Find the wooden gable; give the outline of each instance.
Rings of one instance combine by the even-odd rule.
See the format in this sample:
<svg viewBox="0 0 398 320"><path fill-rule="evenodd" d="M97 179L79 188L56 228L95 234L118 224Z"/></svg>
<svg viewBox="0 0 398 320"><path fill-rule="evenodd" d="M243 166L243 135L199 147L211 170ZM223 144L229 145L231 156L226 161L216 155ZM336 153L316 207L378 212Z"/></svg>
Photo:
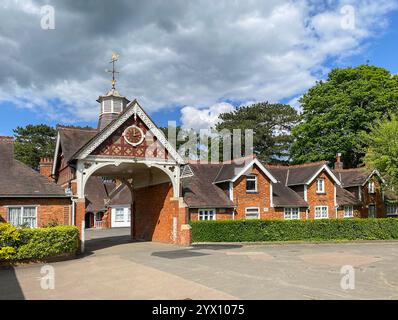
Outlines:
<svg viewBox="0 0 398 320"><path fill-rule="evenodd" d="M139 117L133 116L128 119L107 138L90 154L97 156L123 157L142 158L169 159L168 151L165 148L157 139L144 122ZM135 126L141 129L144 135L144 140L139 145L135 146L128 143L123 135L126 129L132 126Z"/></svg>

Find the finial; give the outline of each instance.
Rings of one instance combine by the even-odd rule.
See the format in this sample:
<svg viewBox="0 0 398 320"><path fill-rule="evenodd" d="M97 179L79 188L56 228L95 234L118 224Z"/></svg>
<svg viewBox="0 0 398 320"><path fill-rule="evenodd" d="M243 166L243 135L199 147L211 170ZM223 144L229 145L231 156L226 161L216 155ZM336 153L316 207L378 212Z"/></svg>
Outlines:
<svg viewBox="0 0 398 320"><path fill-rule="evenodd" d="M112 63L112 70L105 70L108 72L112 73L112 90L116 90L115 89L116 84L115 73L120 73L115 70L115 62L118 61L119 57L119 54L115 53L113 53L112 56L111 61L108 63Z"/></svg>

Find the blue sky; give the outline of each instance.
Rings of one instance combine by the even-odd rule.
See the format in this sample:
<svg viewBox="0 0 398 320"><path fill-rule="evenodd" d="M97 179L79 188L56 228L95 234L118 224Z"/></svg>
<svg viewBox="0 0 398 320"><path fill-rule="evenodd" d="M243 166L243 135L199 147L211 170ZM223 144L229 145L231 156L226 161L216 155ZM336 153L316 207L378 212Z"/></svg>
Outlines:
<svg viewBox="0 0 398 320"><path fill-rule="evenodd" d="M95 98L109 90L109 75L103 72L113 51L120 52L118 89L130 99L137 98L159 126L166 126L169 119L196 128L214 125L219 113L229 111L240 105L258 101L265 101L291 103L297 107L296 99L317 80L325 77L331 68L360 65L369 60L371 64L386 68L394 74L398 73L398 14L396 1L383 0L374 5L371 1L330 1L330 6L313 5L313 1L270 1L266 4L254 1L249 5L232 6L221 1L219 6L212 7L212 1L199 15L197 5L171 1L168 5L151 2L130 6L130 2L119 1L110 9L119 12L119 18L110 21L107 30L102 27L102 20L108 13L106 6L93 16L91 5L80 6L64 1L46 1L55 7L55 30L41 30L37 26L42 16L42 2L31 0L23 3L7 0L0 12L3 27L0 31L0 45L4 50L1 61L3 67L0 71L0 135L12 135L12 130L18 126L44 123L54 126L58 123L85 126L96 126L98 108ZM354 30L345 31L340 28L341 7L348 3L355 11L356 24ZM79 29L75 29L76 19L80 19ZM167 19L160 13L168 11ZM136 14L138 18L133 20L130 14Z"/></svg>

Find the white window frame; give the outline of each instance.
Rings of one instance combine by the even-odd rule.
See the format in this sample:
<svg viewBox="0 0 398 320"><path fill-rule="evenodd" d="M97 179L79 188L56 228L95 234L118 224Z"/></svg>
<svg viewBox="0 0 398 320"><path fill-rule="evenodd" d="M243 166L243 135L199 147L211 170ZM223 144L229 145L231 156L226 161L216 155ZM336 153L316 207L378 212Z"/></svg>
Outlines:
<svg viewBox="0 0 398 320"><path fill-rule="evenodd" d="M369 194L374 194L375 192L375 183L373 181L369 181L368 184L368 190Z"/></svg>
<svg viewBox="0 0 398 320"><path fill-rule="evenodd" d="M389 216L394 216L398 215L398 205L395 203L388 203L386 206L386 215ZM395 210L391 210L392 207Z"/></svg>
<svg viewBox="0 0 398 320"><path fill-rule="evenodd" d="M11 225L10 214L10 209L14 209L17 208L21 210L20 212L20 216L18 218L18 225L16 225L17 227L23 225L23 213L25 208L34 208L35 210L34 225L29 227L33 228L37 228L38 222L38 206L36 205L9 205L11 206L7 206L7 220Z"/></svg>
<svg viewBox="0 0 398 320"><path fill-rule="evenodd" d="M249 174L247 175L246 176L246 192L249 193L256 193L258 189L257 184L258 186L258 182L257 179L258 181L257 175L253 174ZM254 180L255 188L254 190L248 190L247 187L247 183L249 180L249 178L251 182L252 181Z"/></svg>
<svg viewBox="0 0 398 320"><path fill-rule="evenodd" d="M320 205L319 206L315 206L314 209L314 219L327 219L329 218L328 211L328 206ZM320 216L317 217L317 208L320 212ZM323 215L324 212L323 209L326 208L326 216Z"/></svg>
<svg viewBox="0 0 398 320"><path fill-rule="evenodd" d="M316 193L325 193L325 179L323 178L319 178L318 180L317 178L316 185ZM320 183L321 181L321 184ZM321 186L321 189L320 187Z"/></svg>
<svg viewBox="0 0 398 320"><path fill-rule="evenodd" d="M245 210L245 219L255 220L256 219L260 219L260 208L258 207L246 207ZM247 218L247 214L248 210L257 210L257 218Z"/></svg>
<svg viewBox="0 0 398 320"><path fill-rule="evenodd" d="M216 210L214 209L199 209L198 212L198 220L201 221L205 221L216 220ZM210 218L211 217L213 218Z"/></svg>
<svg viewBox="0 0 398 320"><path fill-rule="evenodd" d="M354 209L352 205L345 205L344 208L344 218L350 218L354 217Z"/></svg>
<svg viewBox="0 0 398 320"><path fill-rule="evenodd" d="M125 208L121 207L115 207L114 210L115 215L114 222L116 223L125 222ZM121 210L121 215L122 219L120 220L118 220L118 212L120 212ZM119 215L120 217L120 214Z"/></svg>
<svg viewBox="0 0 398 320"><path fill-rule="evenodd" d="M296 220L300 219L300 211L298 207L285 207L284 210L284 219L287 220ZM293 213L295 216L297 217L293 217ZM293 212L294 211L296 212Z"/></svg>

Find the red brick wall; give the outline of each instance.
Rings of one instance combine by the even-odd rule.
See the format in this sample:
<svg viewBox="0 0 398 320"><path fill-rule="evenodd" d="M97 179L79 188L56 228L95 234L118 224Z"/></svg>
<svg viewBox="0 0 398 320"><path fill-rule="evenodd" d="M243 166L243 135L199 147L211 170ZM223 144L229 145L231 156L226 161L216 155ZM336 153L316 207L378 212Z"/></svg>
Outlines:
<svg viewBox="0 0 398 320"><path fill-rule="evenodd" d="M245 209L248 207L258 207L260 211L260 218L262 219L269 218L272 211L270 207L270 180L265 175L258 167L254 165L250 173L257 175L257 193L246 193L246 176L242 175L234 184L233 197L234 195L234 202L237 206L235 215L235 219L245 219ZM268 212L264 211L264 208L268 208Z"/></svg>
<svg viewBox="0 0 398 320"><path fill-rule="evenodd" d="M170 243L172 241L173 217L178 217L178 213L176 209L177 201L172 201L173 192L171 182L147 187L134 190L135 207L134 216L136 235L136 239L141 240L151 240ZM177 235L180 228L180 223L177 227Z"/></svg>
<svg viewBox="0 0 398 320"><path fill-rule="evenodd" d="M363 188L362 186L362 200L363 204L361 212L361 216L364 217L368 217L368 205L371 204L376 204L376 211L377 217L386 217L385 205L384 204L382 197L382 187L380 182L378 178L375 175L369 179L375 183L375 192L374 194L370 194L368 190L368 184L367 182Z"/></svg>
<svg viewBox="0 0 398 320"><path fill-rule="evenodd" d="M37 206L37 226L41 227L51 222L56 222L59 224L70 224L71 207L71 203L70 199L64 198L18 198L8 199L2 198L4 199L0 199L0 220L5 221L7 220L7 206L22 205L32 205Z"/></svg>
<svg viewBox="0 0 398 320"><path fill-rule="evenodd" d="M308 215L308 219L314 219L315 213L315 206L322 205L328 206L328 214L329 218L335 218L336 216L335 206L334 199L334 182L330 176L324 171L322 171L307 188L307 202L310 207ZM319 194L316 192L317 178L321 178L325 179L325 194Z"/></svg>
<svg viewBox="0 0 398 320"><path fill-rule="evenodd" d="M353 213L355 218L360 218L361 216L361 207L359 206L353 206ZM344 206L339 206L338 211L338 218L344 218Z"/></svg>
<svg viewBox="0 0 398 320"><path fill-rule="evenodd" d="M53 181L53 179L51 177L52 173L52 169L53 161L51 158L42 158L39 164L40 174L47 178L49 181Z"/></svg>

